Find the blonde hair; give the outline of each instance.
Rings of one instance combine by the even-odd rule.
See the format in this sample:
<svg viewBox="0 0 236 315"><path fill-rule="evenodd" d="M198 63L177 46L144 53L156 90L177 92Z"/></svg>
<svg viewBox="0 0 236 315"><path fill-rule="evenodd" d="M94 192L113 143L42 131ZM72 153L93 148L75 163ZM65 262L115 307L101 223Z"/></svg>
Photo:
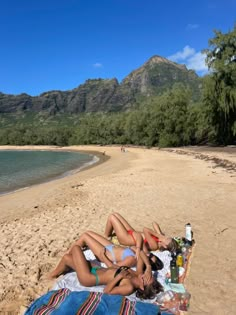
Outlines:
<svg viewBox="0 0 236 315"><path fill-rule="evenodd" d="M174 238L171 238L171 240L167 246L166 249L171 252L174 252L178 250L179 246L177 242Z"/></svg>
<svg viewBox="0 0 236 315"><path fill-rule="evenodd" d="M171 252L171 253L177 251L179 247L178 243L177 242L174 238L170 238L170 242L166 245L166 247L161 246L159 249L161 251L167 250Z"/></svg>

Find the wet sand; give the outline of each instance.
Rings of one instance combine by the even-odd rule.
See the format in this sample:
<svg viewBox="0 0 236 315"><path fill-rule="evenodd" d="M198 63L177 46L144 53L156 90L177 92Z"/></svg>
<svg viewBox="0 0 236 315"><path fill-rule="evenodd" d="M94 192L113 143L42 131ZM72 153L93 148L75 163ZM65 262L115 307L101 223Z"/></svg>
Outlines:
<svg viewBox="0 0 236 315"><path fill-rule="evenodd" d="M236 173L235 169L236 157L236 148L230 148L230 152L221 148L217 151L198 148L183 148L163 150L139 148L128 148L127 153L121 153L120 147L78 146L65 149L105 153L105 157L111 157L104 162L78 173L7 195L0 196L0 246L1 250L0 265L0 314L18 314L21 305L26 305L38 296L44 293L51 287L52 283L41 279L54 266L72 242L88 228L103 234L107 215L113 211L118 211L128 219L136 229L142 229L143 225L150 226L153 220L158 221L165 232L173 236L184 236L184 227L187 222L191 222L196 244L194 251L189 275L186 280L186 287L192 295L189 314L234 314L236 310L235 296L236 262L235 246L236 238Z"/></svg>

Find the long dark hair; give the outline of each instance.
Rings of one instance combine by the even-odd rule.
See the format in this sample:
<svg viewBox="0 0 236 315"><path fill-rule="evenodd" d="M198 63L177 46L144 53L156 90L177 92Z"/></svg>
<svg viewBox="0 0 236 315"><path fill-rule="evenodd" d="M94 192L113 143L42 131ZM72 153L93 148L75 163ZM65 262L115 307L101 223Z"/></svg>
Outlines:
<svg viewBox="0 0 236 315"><path fill-rule="evenodd" d="M151 253L150 253L148 257L148 259L152 269L152 271L155 271L163 269L164 265L162 261L155 255Z"/></svg>
<svg viewBox="0 0 236 315"><path fill-rule="evenodd" d="M140 298L141 299L151 299L155 298L157 293L164 291L163 287L155 278L154 280L151 284L144 286L144 290L140 289L141 288L137 289L136 293L136 297Z"/></svg>

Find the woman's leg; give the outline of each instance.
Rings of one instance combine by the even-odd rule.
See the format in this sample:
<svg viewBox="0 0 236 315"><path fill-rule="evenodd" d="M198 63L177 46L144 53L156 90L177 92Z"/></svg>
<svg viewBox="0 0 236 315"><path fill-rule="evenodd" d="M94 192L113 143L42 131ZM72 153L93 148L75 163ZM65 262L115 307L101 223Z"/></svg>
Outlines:
<svg viewBox="0 0 236 315"><path fill-rule="evenodd" d="M104 252L104 246L105 246L112 243L108 241L106 242L107 244L105 245L101 244L101 243L89 234L90 233L84 232L76 242L76 245L82 248L86 245L94 254L99 260L101 256L101 252Z"/></svg>
<svg viewBox="0 0 236 315"><path fill-rule="evenodd" d="M71 268L76 271L77 275L78 278L81 284L85 286L94 286L96 283L96 278L90 271L90 266L83 253L83 252L79 246L74 246L72 249L71 254L67 254L63 256L56 268L49 274L49 278L55 278L62 274L67 270Z"/></svg>
<svg viewBox="0 0 236 315"><path fill-rule="evenodd" d="M107 242L102 246L103 244L98 241L100 240L98 240L91 235L93 233L89 231L88 232L84 232L79 238L79 239L75 241L67 252L67 253L71 254L72 248L75 246L80 246L82 249L86 247L87 249L87 247L92 250L95 255L96 255L95 252L98 253L98 249L100 252L102 248L103 247L107 245L112 243L110 242L104 238ZM91 233L88 233L89 232Z"/></svg>
<svg viewBox="0 0 236 315"><path fill-rule="evenodd" d="M91 274L91 269L89 264L85 257L83 252L79 246L74 246L72 249L72 256L74 268L77 274L80 284L81 284L85 286L92 286L96 285L96 279L95 275Z"/></svg>
<svg viewBox="0 0 236 315"><path fill-rule="evenodd" d="M127 230L134 230L134 228L128 223L126 219L123 218L125 217L122 217L119 213L115 212L114 213L114 214L124 226Z"/></svg>
<svg viewBox="0 0 236 315"><path fill-rule="evenodd" d="M133 238L128 232L129 230L133 230L133 229L125 219L118 214L116 213L109 215L106 225L105 232L105 236L107 237L111 236L112 232L113 231L114 231L120 243L127 246L131 246L136 244Z"/></svg>
<svg viewBox="0 0 236 315"><path fill-rule="evenodd" d="M61 259L60 261L54 270L49 274L48 278L51 279L55 278L59 276L67 271L72 268L73 269L75 268L72 256L71 254L65 254Z"/></svg>
<svg viewBox="0 0 236 315"><path fill-rule="evenodd" d="M80 247L84 250L87 249L87 245L84 244L83 246L80 245L81 243L80 239L83 237L83 233L79 238L78 240L77 240L73 243L72 244L68 250L67 249L66 254L71 254L72 248L75 246L82 246Z"/></svg>
<svg viewBox="0 0 236 315"><path fill-rule="evenodd" d="M94 239L104 246L106 246L112 244L112 242L107 239L103 236L95 232L88 230L90 231L86 231L86 234L89 235Z"/></svg>

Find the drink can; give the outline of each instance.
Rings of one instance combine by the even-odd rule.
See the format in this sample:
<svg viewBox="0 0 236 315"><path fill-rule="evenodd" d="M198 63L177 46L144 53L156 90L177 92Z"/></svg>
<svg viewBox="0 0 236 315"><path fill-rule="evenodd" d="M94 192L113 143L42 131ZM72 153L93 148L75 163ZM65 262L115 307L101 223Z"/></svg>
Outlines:
<svg viewBox="0 0 236 315"><path fill-rule="evenodd" d="M182 267L183 265L183 257L180 253L177 257L176 262L177 266Z"/></svg>

